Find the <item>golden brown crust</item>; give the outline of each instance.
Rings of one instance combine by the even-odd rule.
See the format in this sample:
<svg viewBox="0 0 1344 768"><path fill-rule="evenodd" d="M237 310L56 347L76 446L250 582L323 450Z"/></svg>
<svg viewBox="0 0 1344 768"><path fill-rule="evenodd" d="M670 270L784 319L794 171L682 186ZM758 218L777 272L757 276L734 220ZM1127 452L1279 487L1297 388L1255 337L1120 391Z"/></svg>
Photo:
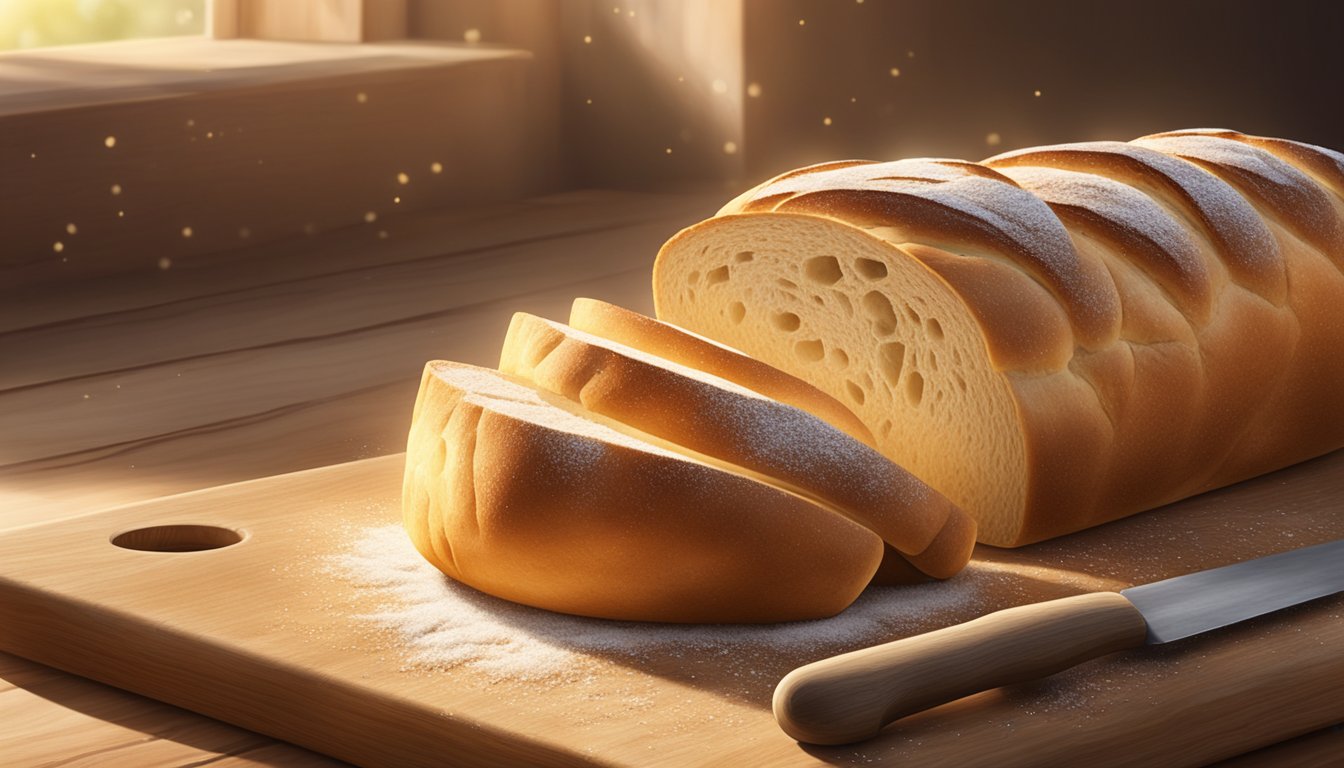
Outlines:
<svg viewBox="0 0 1344 768"><path fill-rule="evenodd" d="M770 398L813 414L851 436L870 446L874 444L871 432L853 412L833 397L797 378L738 351L665 322L595 299L576 298L572 305L569 321L571 327L653 354L679 364L712 374L758 392Z"/></svg>
<svg viewBox="0 0 1344 768"><path fill-rule="evenodd" d="M403 514L411 538L424 556L451 577L498 597L551 610L610 619L677 622L769 622L821 618L841 612L867 584L882 555L882 541L868 530L803 499L737 473L725 471L626 436L605 436L597 426L574 430L568 420L583 420L519 381L485 369L434 360L426 366L408 445ZM510 387L523 394L509 400Z"/></svg>
<svg viewBox="0 0 1344 768"><path fill-rule="evenodd" d="M514 315L501 355L500 370L575 401L589 411L610 418L668 442L813 498L878 534L924 572L946 578L966 565L974 539L974 523L947 499L875 451L805 411L757 394L714 376L687 368L618 343L524 313ZM941 534L938 548L930 547Z"/></svg>

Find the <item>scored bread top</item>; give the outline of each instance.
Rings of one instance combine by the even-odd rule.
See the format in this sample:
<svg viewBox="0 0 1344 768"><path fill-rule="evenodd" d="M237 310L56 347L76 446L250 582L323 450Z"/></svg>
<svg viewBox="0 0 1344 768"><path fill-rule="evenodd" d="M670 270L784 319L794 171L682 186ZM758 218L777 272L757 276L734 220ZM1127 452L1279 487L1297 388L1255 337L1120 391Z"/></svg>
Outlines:
<svg viewBox="0 0 1344 768"><path fill-rule="evenodd" d="M679 327L615 305L589 298L576 298L572 305L569 324L573 328L641 350L689 368L709 373L781 402L811 413L851 436L871 446L874 442L871 432L853 412L839 401L804 381L721 343Z"/></svg>
<svg viewBox="0 0 1344 768"><path fill-rule="evenodd" d="M872 530L925 574L943 579L959 571L969 559L974 542L974 523L950 501L876 451L811 414L704 371L690 368L641 350L524 313L515 314L501 353L500 369L581 404L584 408L728 465L815 500Z"/></svg>
<svg viewBox="0 0 1344 768"><path fill-rule="evenodd" d="M837 219L881 235L892 242L921 244L961 255L1005 257L1050 292L1067 313L1076 346L1092 351L1116 341L1122 321L1116 284L1104 265L1074 246L1061 220L1084 220L1169 293L1178 309L1197 322L1208 316L1212 287L1210 250L1232 281L1278 307L1286 301L1287 273L1278 242L1248 196L1272 211L1278 222L1344 267L1344 228L1334 196L1344 195L1344 155L1325 148L1286 140L1255 137L1217 128L1162 133L1128 142L1099 141L1038 147L1006 152L976 164L958 160L844 161L820 164L782 174L737 197L718 212L722 216L740 213L791 212Z"/></svg>

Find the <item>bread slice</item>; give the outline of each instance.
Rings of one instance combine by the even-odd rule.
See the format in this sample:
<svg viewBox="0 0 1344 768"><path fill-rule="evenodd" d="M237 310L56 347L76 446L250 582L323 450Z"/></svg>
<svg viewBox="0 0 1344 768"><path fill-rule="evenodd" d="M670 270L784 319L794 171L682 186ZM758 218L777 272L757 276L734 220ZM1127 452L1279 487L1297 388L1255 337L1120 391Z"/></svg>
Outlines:
<svg viewBox="0 0 1344 768"><path fill-rule="evenodd" d="M500 598L555 611L611 619L668 622L773 622L827 617L846 608L868 583L882 556L882 540L866 529L797 495L663 447L632 430L497 371L435 360L426 364L410 430L403 493L403 522L419 552L450 577Z"/></svg>
<svg viewBox="0 0 1344 768"><path fill-rule="evenodd" d="M1344 346L1344 154L1309 145L1218 130L1168 133L1128 142L1092 142L1015 151L978 163L951 160L849 161L802 168L767 181L666 242L653 269L656 315L786 370L840 399L872 430L879 450L976 516L982 542L1013 547L1096 525L1344 447Z"/></svg>
<svg viewBox="0 0 1344 768"><path fill-rule="evenodd" d="M814 500L873 531L922 573L945 579L960 570L969 559L975 536L973 521L941 495L874 450L810 413L719 377L614 341L524 313L514 315L501 353L500 370L529 381L541 389L562 395L589 411L615 420L723 466Z"/></svg>
<svg viewBox="0 0 1344 768"><path fill-rule="evenodd" d="M727 380L783 403L811 413L871 447L875 444L872 434L852 410L835 398L794 376L753 358L737 350L682 328L618 306L590 298L577 298L573 301L569 321L571 327Z"/></svg>

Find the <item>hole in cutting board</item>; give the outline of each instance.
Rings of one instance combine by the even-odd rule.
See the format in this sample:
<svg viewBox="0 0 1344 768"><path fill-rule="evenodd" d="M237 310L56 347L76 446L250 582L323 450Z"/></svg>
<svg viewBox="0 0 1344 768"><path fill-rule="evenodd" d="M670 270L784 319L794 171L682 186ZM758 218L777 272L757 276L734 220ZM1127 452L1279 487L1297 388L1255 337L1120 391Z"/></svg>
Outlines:
<svg viewBox="0 0 1344 768"><path fill-rule="evenodd" d="M244 538L243 532L216 526L180 524L156 526L135 529L117 534L111 538L111 544L125 549L154 552L193 552L224 548L241 542Z"/></svg>

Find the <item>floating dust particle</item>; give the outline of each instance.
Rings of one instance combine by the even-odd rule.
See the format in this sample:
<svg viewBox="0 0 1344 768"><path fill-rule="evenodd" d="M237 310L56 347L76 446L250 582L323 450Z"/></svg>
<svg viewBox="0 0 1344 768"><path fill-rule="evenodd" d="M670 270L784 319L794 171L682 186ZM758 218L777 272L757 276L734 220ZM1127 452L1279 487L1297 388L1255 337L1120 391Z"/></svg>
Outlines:
<svg viewBox="0 0 1344 768"><path fill-rule="evenodd" d="M762 86L756 82L751 82L747 88L747 95L751 98L757 98L761 97L763 90Z"/></svg>
<svg viewBox="0 0 1344 768"><path fill-rule="evenodd" d="M583 39L584 44L590 44L592 43L592 39L591 35L585 35Z"/></svg>
<svg viewBox="0 0 1344 768"><path fill-rule="evenodd" d="M587 98L586 100L586 104L589 105L590 105L594 102L593 101L591 98Z"/></svg>
<svg viewBox="0 0 1344 768"><path fill-rule="evenodd" d="M377 234L378 238L383 240L388 239L389 235L388 231L384 230L380 230Z"/></svg>
<svg viewBox="0 0 1344 768"><path fill-rule="evenodd" d="M901 73L899 68L895 67L891 67L889 71L890 76L894 78L899 77Z"/></svg>
<svg viewBox="0 0 1344 768"><path fill-rule="evenodd" d="M401 200L401 196L393 196L392 200L394 204L400 204Z"/></svg>
<svg viewBox="0 0 1344 768"><path fill-rule="evenodd" d="M399 172L396 176L397 182L402 185L405 185L409 183L410 179L408 174L404 172Z"/></svg>
<svg viewBox="0 0 1344 768"><path fill-rule="evenodd" d="M1034 95L1035 97L1039 97L1042 95L1042 91L1038 89L1034 91Z"/></svg>
<svg viewBox="0 0 1344 768"><path fill-rule="evenodd" d="M115 196L116 195L120 195L122 192L122 187L119 183L115 183L110 186L110 193Z"/></svg>
<svg viewBox="0 0 1344 768"><path fill-rule="evenodd" d="M367 223L374 223L377 219L377 213L373 211L367 211L363 216L363 220Z"/></svg>
<svg viewBox="0 0 1344 768"><path fill-rule="evenodd" d="M827 116L823 118L822 122L824 126L831 126L833 122L831 117Z"/></svg>
<svg viewBox="0 0 1344 768"><path fill-rule="evenodd" d="M475 28L470 28L464 31L463 36L464 41L470 44L475 44L480 42L482 36L480 30Z"/></svg>
<svg viewBox="0 0 1344 768"><path fill-rule="evenodd" d="M190 118L185 121L185 125L190 128L195 126L195 120Z"/></svg>
<svg viewBox="0 0 1344 768"><path fill-rule="evenodd" d="M252 235L250 228L246 227L241 227L238 231L238 235L240 239L248 239Z"/></svg>
<svg viewBox="0 0 1344 768"><path fill-rule="evenodd" d="M91 398L90 394L85 393L84 395L83 393L82 399L87 400Z"/></svg>
<svg viewBox="0 0 1344 768"><path fill-rule="evenodd" d="M63 251L65 247L62 241L57 241L53 243L52 248L54 252L59 253Z"/></svg>
<svg viewBox="0 0 1344 768"><path fill-rule="evenodd" d="M72 223L68 223L65 228L67 233L71 235L76 235L78 231L76 224Z"/></svg>
<svg viewBox="0 0 1344 768"><path fill-rule="evenodd" d="M1001 136L996 132L991 132L986 135L985 140L986 144L990 146L998 146L1001 142Z"/></svg>
<svg viewBox="0 0 1344 768"><path fill-rule="evenodd" d="M726 141L723 145L723 153L731 155L737 153L738 147L736 143L732 141Z"/></svg>
<svg viewBox="0 0 1344 768"><path fill-rule="evenodd" d="M353 585L364 612L352 616L401 652L408 670L468 667L494 680L554 680L559 676L582 677L613 660L638 668L651 668L673 657L679 666L702 664L720 670L732 659L735 676L757 688L774 684L762 673L803 657L817 658L971 619L992 608L986 595L1002 586L1007 574L1000 568L971 566L951 580L904 587L870 587L842 614L828 619L763 625L681 625L599 620L554 613L503 601L460 584L443 575L419 554L400 524L353 529L344 540L351 542L342 553L319 561L323 570Z"/></svg>
<svg viewBox="0 0 1344 768"><path fill-rule="evenodd" d="M443 169L443 165L439 162L435 161L430 164L430 169L431 173L436 174L442 173Z"/></svg>
<svg viewBox="0 0 1344 768"><path fill-rule="evenodd" d="M118 218L124 218L125 214L124 210L118 210L116 214Z"/></svg>
<svg viewBox="0 0 1344 768"><path fill-rule="evenodd" d="M726 82L721 79L716 79L712 81L711 87L714 93L719 94L727 94L728 88Z"/></svg>
<svg viewBox="0 0 1344 768"><path fill-rule="evenodd" d="M915 58L915 52L912 50L907 50L906 54L907 58L911 59Z"/></svg>
<svg viewBox="0 0 1344 768"><path fill-rule="evenodd" d="M669 155L672 154L673 150L671 147L666 147L665 150L665 154Z"/></svg>
<svg viewBox="0 0 1344 768"><path fill-rule="evenodd" d="M115 147L117 140L115 136L110 135L104 138L104 143L105 147L110 149Z"/></svg>
<svg viewBox="0 0 1344 768"><path fill-rule="evenodd" d="M158 259L157 265L160 270L165 270L169 269L172 265L171 258L165 256Z"/></svg>
<svg viewBox="0 0 1344 768"><path fill-rule="evenodd" d="M192 226L184 226L181 231L181 236L188 239L193 237L194 232Z"/></svg>
<svg viewBox="0 0 1344 768"><path fill-rule="evenodd" d="M798 24L801 28L802 27L806 25L806 20L804 19L799 19Z"/></svg>
<svg viewBox="0 0 1344 768"><path fill-rule="evenodd" d="M368 102L368 95L364 92L358 92L355 97L356 101L361 104Z"/></svg>

